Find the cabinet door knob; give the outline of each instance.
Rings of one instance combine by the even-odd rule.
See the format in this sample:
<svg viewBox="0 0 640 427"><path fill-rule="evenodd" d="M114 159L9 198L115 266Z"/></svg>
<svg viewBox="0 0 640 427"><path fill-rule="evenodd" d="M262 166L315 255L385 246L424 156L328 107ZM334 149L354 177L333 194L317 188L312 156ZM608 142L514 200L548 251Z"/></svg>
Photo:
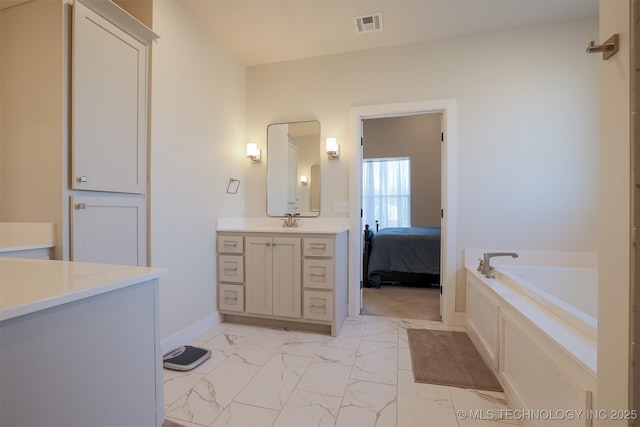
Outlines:
<svg viewBox="0 0 640 427"><path fill-rule="evenodd" d="M86 209L86 204L84 203L79 203L75 204L75 209Z"/></svg>
<svg viewBox="0 0 640 427"><path fill-rule="evenodd" d="M83 183L87 182L87 177L85 176L79 176L81 177L77 177L76 180L78 182Z"/></svg>

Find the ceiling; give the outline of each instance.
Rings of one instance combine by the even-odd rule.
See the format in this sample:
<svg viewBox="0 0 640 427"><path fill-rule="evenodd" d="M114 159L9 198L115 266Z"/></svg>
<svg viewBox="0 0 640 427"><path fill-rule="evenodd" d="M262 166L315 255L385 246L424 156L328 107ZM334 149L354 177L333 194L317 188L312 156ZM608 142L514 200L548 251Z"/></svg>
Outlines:
<svg viewBox="0 0 640 427"><path fill-rule="evenodd" d="M249 66L389 46L436 40L487 32L598 16L598 0L335 0L179 0L214 37L223 46L240 62ZM383 31L357 34L353 22L353 16L372 14L378 12L383 12Z"/></svg>

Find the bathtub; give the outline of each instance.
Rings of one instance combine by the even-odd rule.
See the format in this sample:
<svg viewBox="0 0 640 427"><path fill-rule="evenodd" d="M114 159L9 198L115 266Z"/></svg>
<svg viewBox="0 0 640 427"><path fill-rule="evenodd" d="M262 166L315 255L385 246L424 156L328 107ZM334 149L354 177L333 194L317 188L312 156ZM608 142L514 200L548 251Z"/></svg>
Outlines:
<svg viewBox="0 0 640 427"><path fill-rule="evenodd" d="M580 254L565 254L518 251L520 258L495 258L491 260L496 272L496 279L488 279L476 271L477 259L482 257L482 251L465 251L466 287L466 328L475 344L502 384L506 394L515 409L527 411L544 410L582 410L585 415L592 409L597 376L597 258ZM589 422L583 416L579 419L549 420L532 418L519 420L525 425L584 425Z"/></svg>
<svg viewBox="0 0 640 427"><path fill-rule="evenodd" d="M598 270L594 268L560 267L537 265L526 265L522 266L510 265L496 266L496 277L510 285L574 327L593 339L597 339L597 314Z"/></svg>

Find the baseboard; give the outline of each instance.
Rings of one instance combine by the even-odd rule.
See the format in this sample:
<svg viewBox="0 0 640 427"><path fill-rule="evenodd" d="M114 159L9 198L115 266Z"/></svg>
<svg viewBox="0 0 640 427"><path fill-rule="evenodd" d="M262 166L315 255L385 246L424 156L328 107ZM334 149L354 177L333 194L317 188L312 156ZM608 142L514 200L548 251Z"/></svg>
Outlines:
<svg viewBox="0 0 640 427"><path fill-rule="evenodd" d="M187 344L208 330L221 323L222 316L216 310L216 312L196 322L161 342L161 349L163 355L174 349Z"/></svg>

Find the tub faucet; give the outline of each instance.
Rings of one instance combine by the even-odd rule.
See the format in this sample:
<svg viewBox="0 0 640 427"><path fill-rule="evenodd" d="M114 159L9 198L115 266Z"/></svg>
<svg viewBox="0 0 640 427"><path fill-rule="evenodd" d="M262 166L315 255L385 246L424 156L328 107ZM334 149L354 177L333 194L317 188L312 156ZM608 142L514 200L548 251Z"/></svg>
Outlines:
<svg viewBox="0 0 640 427"><path fill-rule="evenodd" d="M484 258L482 264L482 268L481 273L487 278L495 278L493 272L494 268L490 266L490 258L498 256L510 256L513 258L517 258L520 256L516 253L512 252L491 252L489 253L484 253Z"/></svg>

